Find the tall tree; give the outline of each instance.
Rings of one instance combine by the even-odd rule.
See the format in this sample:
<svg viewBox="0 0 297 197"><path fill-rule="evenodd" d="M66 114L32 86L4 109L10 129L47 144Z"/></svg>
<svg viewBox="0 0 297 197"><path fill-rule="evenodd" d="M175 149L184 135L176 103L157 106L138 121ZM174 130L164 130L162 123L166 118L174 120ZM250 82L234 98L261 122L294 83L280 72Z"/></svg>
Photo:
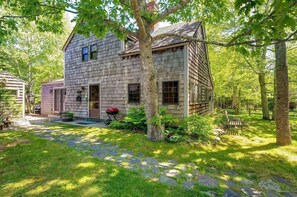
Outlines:
<svg viewBox="0 0 297 197"><path fill-rule="evenodd" d="M38 0L21 0L12 2L1 0L0 5L12 7L19 12L21 16L27 19L36 21L37 25L41 30L52 29L55 31L59 30L58 26L64 11L72 12L77 14L76 21L78 25L76 27L77 32L87 35L93 33L98 37L102 37L108 32L112 32L122 38L128 35L136 37L139 41L140 53L140 58L142 63L143 75L143 84L150 94L146 94L145 101L146 116L149 124L148 129L148 138L152 140L162 140L161 128L156 125L151 125L150 120L153 116L158 116L158 101L156 88L155 69L152 58L152 43L157 40L169 36L177 36L182 38L209 44L216 44L222 46L228 46L244 44L252 44L259 41L250 36L246 38L240 35L250 35L254 29L250 30L244 25L241 32L238 36L236 31L234 36L229 42L209 41L190 37L176 33L161 34L152 38L150 33L158 22L165 21L175 22L181 20L189 21L201 14L211 16L210 20L217 21L226 13L231 13L235 10L224 10L225 1L208 1L202 2L194 0L165 0L159 1L159 9L148 9L146 0L137 0L85 1L51 0L44 1ZM258 19L254 26L258 25L258 29L262 24L270 21L266 19L273 19L275 14L269 12L270 15L249 15L250 25L255 23L252 19ZM255 3L254 1L238 0L237 4L237 8L241 9L241 7L248 8L247 13L251 11ZM0 16L0 21L6 21L11 20L15 22L16 16ZM283 40L288 40L291 38L285 36ZM231 30L228 34L232 34L235 30ZM276 41L269 38L269 42ZM285 7L286 11L290 7Z"/></svg>

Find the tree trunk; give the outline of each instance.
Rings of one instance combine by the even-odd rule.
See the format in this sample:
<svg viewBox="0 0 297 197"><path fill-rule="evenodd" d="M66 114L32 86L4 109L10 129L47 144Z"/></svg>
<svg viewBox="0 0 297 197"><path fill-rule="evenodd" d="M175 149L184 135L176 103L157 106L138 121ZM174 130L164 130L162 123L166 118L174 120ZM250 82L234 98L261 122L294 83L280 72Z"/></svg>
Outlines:
<svg viewBox="0 0 297 197"><path fill-rule="evenodd" d="M152 39L150 38L140 38L139 44L140 48L140 56L142 67L143 90L145 91L143 95L144 95L144 100L146 116L147 124L148 128L147 129L147 136L150 140L155 141L160 141L164 139L163 126L159 126L151 124L151 120L154 116L158 116L159 112L158 98L156 80L156 75L154 66L153 62L152 47Z"/></svg>
<svg viewBox="0 0 297 197"><path fill-rule="evenodd" d="M276 143L280 145L287 145L291 144L291 135L289 121L289 102L288 73L288 69L286 51L286 45L285 41L280 43L276 43L275 46L275 53L276 61L275 65L276 79L276 93L277 97L276 110Z"/></svg>
<svg viewBox="0 0 297 197"><path fill-rule="evenodd" d="M274 120L275 120L276 108L277 99L276 92L277 91L276 88L276 70L274 73L274 81L273 94L273 98L272 105L273 103L272 115L271 119Z"/></svg>
<svg viewBox="0 0 297 197"><path fill-rule="evenodd" d="M260 87L261 97L262 116L264 120L268 120L270 119L269 114L268 101L266 91L265 74L264 72L260 72L258 75Z"/></svg>

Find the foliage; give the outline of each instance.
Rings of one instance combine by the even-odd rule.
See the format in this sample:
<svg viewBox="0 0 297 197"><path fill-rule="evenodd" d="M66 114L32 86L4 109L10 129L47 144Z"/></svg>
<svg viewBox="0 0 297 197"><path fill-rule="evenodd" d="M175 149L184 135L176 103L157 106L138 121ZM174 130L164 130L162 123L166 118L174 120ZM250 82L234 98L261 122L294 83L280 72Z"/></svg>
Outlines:
<svg viewBox="0 0 297 197"><path fill-rule="evenodd" d="M165 131L165 139L166 141L171 143L175 143L179 141L183 140L183 136L179 134L180 129L179 128L175 129L177 128L166 128Z"/></svg>
<svg viewBox="0 0 297 197"><path fill-rule="evenodd" d="M174 122L177 119L172 115L167 113L167 109L165 108L160 108L160 110L159 114L154 116L151 120L151 123L154 125L156 125L160 127L161 126L165 126Z"/></svg>
<svg viewBox="0 0 297 197"><path fill-rule="evenodd" d="M16 98L13 97L15 96L10 95L10 93L5 87L3 83L0 83L0 122L11 116L16 117L14 116L19 116L21 112L21 106L16 102Z"/></svg>
<svg viewBox="0 0 297 197"><path fill-rule="evenodd" d="M145 107L141 105L140 107L131 107L128 112L123 122L116 121L112 121L110 125L111 128L120 129L129 129L135 131L135 130L139 130L146 131L147 126L146 123L146 118L144 108Z"/></svg>
<svg viewBox="0 0 297 197"><path fill-rule="evenodd" d="M193 139L196 139L200 141L205 141L209 140L209 137L212 131L211 120L210 118L206 116L202 116L197 114L193 115L192 115L186 118L182 126L186 135L187 135Z"/></svg>

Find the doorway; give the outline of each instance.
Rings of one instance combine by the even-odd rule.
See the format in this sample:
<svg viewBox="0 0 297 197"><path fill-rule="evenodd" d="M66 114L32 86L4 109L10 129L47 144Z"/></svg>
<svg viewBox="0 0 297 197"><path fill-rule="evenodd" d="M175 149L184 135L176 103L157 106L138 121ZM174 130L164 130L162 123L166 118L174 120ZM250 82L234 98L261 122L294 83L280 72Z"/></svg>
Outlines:
<svg viewBox="0 0 297 197"><path fill-rule="evenodd" d="M89 118L94 119L100 119L100 84L89 85Z"/></svg>
<svg viewBox="0 0 297 197"><path fill-rule="evenodd" d="M64 112L65 108L65 101L66 89L64 88L62 89L54 89L54 113L59 113Z"/></svg>

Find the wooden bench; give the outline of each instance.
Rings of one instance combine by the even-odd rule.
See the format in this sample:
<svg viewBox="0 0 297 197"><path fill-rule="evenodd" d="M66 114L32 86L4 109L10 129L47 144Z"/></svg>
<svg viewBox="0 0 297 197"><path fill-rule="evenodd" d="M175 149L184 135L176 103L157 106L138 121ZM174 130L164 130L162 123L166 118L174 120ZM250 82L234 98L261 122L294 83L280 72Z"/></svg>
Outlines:
<svg viewBox="0 0 297 197"><path fill-rule="evenodd" d="M228 112L226 110L225 113L227 121L226 126L227 128L236 127L242 127L243 125L242 121L238 118L234 118L233 120L230 120L228 116Z"/></svg>

